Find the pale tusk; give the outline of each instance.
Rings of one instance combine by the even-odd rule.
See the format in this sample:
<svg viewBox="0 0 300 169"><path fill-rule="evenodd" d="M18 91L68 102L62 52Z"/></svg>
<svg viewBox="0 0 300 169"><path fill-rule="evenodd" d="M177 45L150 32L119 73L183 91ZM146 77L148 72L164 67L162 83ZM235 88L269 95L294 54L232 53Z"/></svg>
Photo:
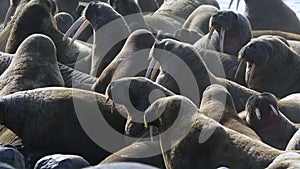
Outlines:
<svg viewBox="0 0 300 169"><path fill-rule="evenodd" d="M5 28L10 20L11 20L11 18L13 15L16 8L17 7L15 7L11 5L10 5L5 17L5 19L3 23L3 28Z"/></svg>
<svg viewBox="0 0 300 169"><path fill-rule="evenodd" d="M257 108L255 108L255 112L258 119L260 120L261 118L261 114L259 109Z"/></svg>
<svg viewBox="0 0 300 169"><path fill-rule="evenodd" d="M224 45L225 33L225 29L223 28L221 28L220 37L220 52L222 52L223 54L224 50Z"/></svg>
<svg viewBox="0 0 300 169"><path fill-rule="evenodd" d="M73 22L73 24L68 30L65 34L63 38L63 42L64 41L69 37L70 37L72 33L76 31L84 22L86 19L84 16L82 16L76 20L74 24Z"/></svg>
<svg viewBox="0 0 300 169"><path fill-rule="evenodd" d="M145 77L149 79L150 79L150 78L152 71L153 70L156 63L156 60L153 58L152 58L148 67L147 70Z"/></svg>
<svg viewBox="0 0 300 169"><path fill-rule="evenodd" d="M72 38L71 43L73 43L80 35L89 25L91 23L87 20L85 20L81 26L79 28L75 34Z"/></svg>

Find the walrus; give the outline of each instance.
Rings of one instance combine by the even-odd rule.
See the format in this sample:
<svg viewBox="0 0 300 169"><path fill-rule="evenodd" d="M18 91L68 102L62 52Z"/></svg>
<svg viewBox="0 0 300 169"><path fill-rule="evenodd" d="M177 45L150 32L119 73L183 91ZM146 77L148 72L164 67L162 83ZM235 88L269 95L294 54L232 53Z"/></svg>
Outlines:
<svg viewBox="0 0 300 169"><path fill-rule="evenodd" d="M198 32L203 35L208 34L209 32L209 22L212 15L216 14L220 10L216 7L211 5L201 5L191 13L183 25L183 28L194 30Z"/></svg>
<svg viewBox="0 0 300 169"><path fill-rule="evenodd" d="M146 127L153 125L159 129L160 133L160 141L166 168L172 169L191 168L203 168L212 169L222 166L226 166L230 168L258 168L265 168L279 155L283 152L258 141L252 139L244 135L227 128L221 125L214 120L205 116L205 112L200 112L195 104L184 96L171 96L156 100L146 111L144 117Z"/></svg>
<svg viewBox="0 0 300 169"><path fill-rule="evenodd" d="M229 92L232 96L235 105L238 112L244 109L245 104L247 100L251 95L258 94L256 91L249 89L229 80L222 78L217 77L213 75L207 67L203 60L196 49L192 45L185 43L179 42L175 40L169 39L165 39L155 43L150 53L153 57L160 65L160 73L156 80L156 82L177 94L180 94L185 96L192 100L196 105L199 105L201 100L203 91L211 84L219 84L225 86ZM222 72L222 67L217 68Z"/></svg>
<svg viewBox="0 0 300 169"><path fill-rule="evenodd" d="M285 150L286 147L289 141L298 129L295 124L286 118L278 109L277 99L272 93L264 92L259 95L251 96L248 100L246 104L246 108L247 114L246 121L255 132L259 135L263 142L269 145L278 149Z"/></svg>
<svg viewBox="0 0 300 169"><path fill-rule="evenodd" d="M109 5L109 4L101 2L90 2L83 12L81 17L77 20L67 32L62 40L66 40L68 36L79 28L73 37L72 41L77 38L80 34L90 23L94 30L94 31L92 60L91 61L91 69L90 73L92 76L99 77L103 71L116 56L121 50L127 38L130 34L129 28L124 18Z"/></svg>
<svg viewBox="0 0 300 169"><path fill-rule="evenodd" d="M146 141L142 141L140 142L135 142L128 146L113 154L109 156L100 163L101 164L106 164L118 162L136 162L153 166L163 169L165 168L163 158L161 153L157 154L154 153L160 152L160 147L159 142Z"/></svg>
<svg viewBox="0 0 300 169"><path fill-rule="evenodd" d="M276 30L295 33L300 35L300 23L299 19L294 11L287 6L282 0L273 0L271 4L270 1L266 0L244 0L245 2L245 10L244 14L249 20L251 24L253 30ZM230 4L232 4L233 0L231 0ZM240 0L238 0L239 3Z"/></svg>
<svg viewBox="0 0 300 169"><path fill-rule="evenodd" d="M89 163L93 164L98 163L112 153L126 146L122 139L113 140L107 133L113 131L120 133L123 139L124 127L126 120L122 114L127 114L126 109L122 106L115 104L116 109L111 110L112 102L107 100L106 96L97 93L79 89L59 87L47 87L31 90L23 91L0 97L0 122L14 132L21 139L24 146L30 146L39 149L48 154L58 153L69 154L76 154L85 158ZM98 139L86 134L91 132L84 127L86 121L94 127L98 127L97 132L101 138L101 145ZM108 144L112 146L107 150L104 149L103 145ZM104 121L100 122L102 117ZM96 125L101 124L101 126ZM106 135L106 137L101 136Z"/></svg>
<svg viewBox="0 0 300 169"><path fill-rule="evenodd" d="M231 94L228 92L226 88L220 85L216 84L213 84L206 88L207 89L203 92L203 96L201 101L200 110L202 112L208 117L209 117L215 120L224 126L235 131L236 131L249 137L256 140L260 140L260 138L253 130L248 127L247 123L238 116L235 106L233 102Z"/></svg>
<svg viewBox="0 0 300 169"><path fill-rule="evenodd" d="M239 59L247 62L247 67L245 80L248 87L255 90L262 92L268 92L273 93L276 97L281 98L293 93L300 91L299 87L300 79L297 72L300 72L298 65L300 62L300 56L295 51L291 50L283 40L275 36L266 35L256 38L252 39L249 43L242 48L239 54Z"/></svg>
<svg viewBox="0 0 300 169"><path fill-rule="evenodd" d="M142 11L139 6L135 0L108 0L109 4L120 14L123 16L129 27L131 31L132 32L139 29L145 29L150 30L150 29L146 23L143 16Z"/></svg>
<svg viewBox="0 0 300 169"><path fill-rule="evenodd" d="M29 2L21 1L12 19L8 24L6 28L0 33L1 37L0 42L0 50L9 53L15 53L17 49L22 42L26 38L30 35L36 33L44 34L51 38L55 44L57 49L57 55L58 61L65 64L69 64L74 63L78 60L84 58L89 55L91 51L90 47L76 41L74 44L70 44L68 39L66 42L61 40L63 36L55 27L53 23L52 24L53 18L51 12L51 2L48 0L32 0Z"/></svg>
<svg viewBox="0 0 300 169"><path fill-rule="evenodd" d="M196 42L194 45L197 49L209 49L218 51L237 56L241 48L249 42L252 37L252 32L251 26L247 18L241 14L230 11L221 11L211 16L210 21L210 32Z"/></svg>
<svg viewBox="0 0 300 169"><path fill-rule="evenodd" d="M13 15L16 9L20 2L20 0L9 0L9 6L5 15L1 15L4 16L5 16L3 23L3 24L4 29L7 25L7 24L10 20L10 19ZM5 6L5 3L3 3L3 6Z"/></svg>
<svg viewBox="0 0 300 169"><path fill-rule="evenodd" d="M0 94L1 96L13 93L19 91L27 90L41 87L58 86L64 86L64 81L61 75L59 70L58 65L56 58L56 48L52 40L48 37L44 35L40 34L33 34L24 40L19 47L15 55L12 59L11 63L5 71L1 74L0 79Z"/></svg>
<svg viewBox="0 0 300 169"><path fill-rule="evenodd" d="M69 28L74 22L74 21L73 17L69 14L65 12L61 12L57 13L54 17L55 21L57 25L58 31L59 29L62 33L66 33Z"/></svg>
<svg viewBox="0 0 300 169"><path fill-rule="evenodd" d="M106 88L110 82L118 79L123 77L136 76L145 76L147 68L149 64L148 55L152 46L155 42L155 38L152 33L146 30L140 29L130 34L125 43L122 49L118 55L114 59L104 70L99 77L93 87L93 90L100 93L105 93Z"/></svg>
<svg viewBox="0 0 300 169"><path fill-rule="evenodd" d="M163 97L175 95L175 94L164 87L144 77L125 77L111 82L107 88L106 94L114 103L121 104L125 106L128 112L127 121L125 127L125 134L131 137L135 137L137 138L142 136L145 132L143 120L144 111L156 100Z"/></svg>

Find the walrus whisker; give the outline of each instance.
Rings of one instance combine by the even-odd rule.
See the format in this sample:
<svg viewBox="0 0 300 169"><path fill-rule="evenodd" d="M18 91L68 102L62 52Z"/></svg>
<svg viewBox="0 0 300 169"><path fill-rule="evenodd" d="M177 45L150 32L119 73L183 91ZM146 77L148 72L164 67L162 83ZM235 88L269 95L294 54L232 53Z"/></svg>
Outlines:
<svg viewBox="0 0 300 169"><path fill-rule="evenodd" d="M70 38L70 35L78 29L86 19L85 16L81 16L81 17L77 19L73 25L68 29L64 36L62 40L65 41L69 36Z"/></svg>
<svg viewBox="0 0 300 169"><path fill-rule="evenodd" d="M150 78L151 74L153 69L154 69L156 62L157 61L153 58L152 58L146 72L145 78L151 79Z"/></svg>
<svg viewBox="0 0 300 169"><path fill-rule="evenodd" d="M5 17L3 24L3 28L5 28L10 20L11 20L12 15L13 15L16 8L14 6L10 5Z"/></svg>
<svg viewBox="0 0 300 169"><path fill-rule="evenodd" d="M224 42L225 34L225 30L222 26L220 33L220 52L222 52L223 54L224 50Z"/></svg>
<svg viewBox="0 0 300 169"><path fill-rule="evenodd" d="M274 106L270 104L271 105L269 105L274 114L277 116L279 115L277 111L274 107Z"/></svg>
<svg viewBox="0 0 300 169"><path fill-rule="evenodd" d="M255 108L255 112L258 119L261 120L261 114L259 109L257 108Z"/></svg>
<svg viewBox="0 0 300 169"><path fill-rule="evenodd" d="M90 22L87 20L85 20L76 32L71 41L71 43L73 43L85 29L89 26Z"/></svg>

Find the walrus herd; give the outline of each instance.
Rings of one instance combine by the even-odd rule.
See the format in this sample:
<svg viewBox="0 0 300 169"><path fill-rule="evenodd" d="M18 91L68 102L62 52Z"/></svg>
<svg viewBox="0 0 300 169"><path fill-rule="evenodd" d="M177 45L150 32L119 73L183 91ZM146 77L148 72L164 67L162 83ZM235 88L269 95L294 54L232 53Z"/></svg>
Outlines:
<svg viewBox="0 0 300 169"><path fill-rule="evenodd" d="M230 10L221 10L217 0L24 0L2 0L0 6L0 168L17 169L75 169L79 168L102 169L116 168L125 169L214 169L218 168L241 169L293 169L300 168L300 86L300 21L296 14L281 0L244 0L246 9L243 14ZM229 8L233 5L233 0L229 0Z"/></svg>

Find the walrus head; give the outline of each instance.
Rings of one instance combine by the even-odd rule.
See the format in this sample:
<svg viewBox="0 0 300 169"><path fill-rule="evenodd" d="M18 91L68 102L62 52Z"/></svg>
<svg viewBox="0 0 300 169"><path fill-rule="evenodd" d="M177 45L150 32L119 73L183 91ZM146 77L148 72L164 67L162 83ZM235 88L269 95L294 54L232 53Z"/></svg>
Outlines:
<svg viewBox="0 0 300 169"><path fill-rule="evenodd" d="M272 128L275 126L273 125L278 125L278 121L280 120L278 106L277 102L277 98L272 94L267 92L265 92L258 95L254 95L249 98L246 104L247 117L246 118L247 123L252 127L261 130L266 130L270 129L268 127Z"/></svg>
<svg viewBox="0 0 300 169"><path fill-rule="evenodd" d="M144 111L156 100L163 97L174 95L174 94L165 88L151 81L146 78L140 77L129 77L125 78L122 78L112 82L110 84L107 88L106 95L116 103L124 104L128 111L127 122L125 126L125 132L128 136L135 137L139 137L144 132L143 121Z"/></svg>
<svg viewBox="0 0 300 169"><path fill-rule="evenodd" d="M247 113L246 120L252 129L258 134L262 141L278 149L284 150L289 141L296 131L298 130L293 123L288 120L278 109L277 99L272 93L265 92L258 95L254 95L249 98L246 104L246 109Z"/></svg>
<svg viewBox="0 0 300 169"><path fill-rule="evenodd" d="M73 37L72 42L87 28L90 23L91 25L95 31L96 31L105 25L114 20L122 18L122 16L112 8L109 4L102 2L90 2L82 12L82 16L78 18L75 22L69 29L66 33L63 39L64 40L65 40L72 34L76 31L75 35Z"/></svg>
<svg viewBox="0 0 300 169"><path fill-rule="evenodd" d="M294 90L293 86L297 78L292 76L298 70L296 65L300 62L298 54L289 48L285 41L275 36L266 35L251 40L249 43L240 50L238 58L247 62L247 67L245 80L248 87L252 89L257 90L261 92L267 91L272 93L279 97L282 97L293 92L289 90ZM292 78L286 78L288 77L294 77ZM280 83L286 83L284 85Z"/></svg>
<svg viewBox="0 0 300 169"><path fill-rule="evenodd" d="M245 44L249 42L252 37L252 35L251 31L252 31L250 23L246 17L241 14L233 12L234 11L220 11L212 16L210 19L210 26L209 39L211 39L212 34L215 29L218 33L220 42L219 43L219 48L220 52L222 52L233 55L237 55L239 51Z"/></svg>
<svg viewBox="0 0 300 169"><path fill-rule="evenodd" d="M158 128L161 134L162 133L170 128L177 120L180 122L181 126L175 126L173 127L178 127L182 129L186 128L187 130L185 132L179 131L183 133L180 134L182 134L189 131L188 127L193 124L195 119L191 118L185 118L185 116L189 116L191 117L194 115L198 115L200 112L197 108L195 104L185 97L178 95L174 95L176 96L172 96L159 99L149 106L145 113L144 117L145 127L148 127L148 125L152 125ZM183 137L181 136L174 136L177 137ZM182 126L183 125L188 125L186 126Z"/></svg>

